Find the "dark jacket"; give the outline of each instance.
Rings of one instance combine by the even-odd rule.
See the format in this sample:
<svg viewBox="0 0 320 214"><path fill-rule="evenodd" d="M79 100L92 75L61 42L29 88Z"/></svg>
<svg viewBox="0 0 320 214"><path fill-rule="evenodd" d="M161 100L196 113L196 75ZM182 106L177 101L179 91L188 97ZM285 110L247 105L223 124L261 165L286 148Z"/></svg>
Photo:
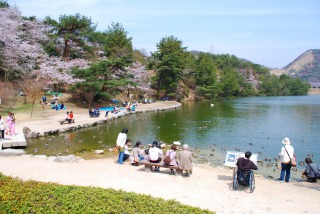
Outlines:
<svg viewBox="0 0 320 214"><path fill-rule="evenodd" d="M257 170L258 168L252 161L246 158L242 157L240 157L237 162L238 169L246 171L251 169L253 170Z"/></svg>

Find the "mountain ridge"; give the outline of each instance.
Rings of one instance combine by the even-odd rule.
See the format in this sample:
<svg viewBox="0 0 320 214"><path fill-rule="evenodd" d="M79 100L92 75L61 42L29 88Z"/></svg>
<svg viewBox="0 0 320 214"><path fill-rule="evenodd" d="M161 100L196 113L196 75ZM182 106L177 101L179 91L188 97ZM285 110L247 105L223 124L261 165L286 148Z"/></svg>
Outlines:
<svg viewBox="0 0 320 214"><path fill-rule="evenodd" d="M309 49L300 55L294 60L290 63L281 69L274 69L270 70L271 74L277 75L278 76L282 74L286 74L293 77L298 78L299 78L304 81L311 82L319 82L320 80L320 49Z"/></svg>

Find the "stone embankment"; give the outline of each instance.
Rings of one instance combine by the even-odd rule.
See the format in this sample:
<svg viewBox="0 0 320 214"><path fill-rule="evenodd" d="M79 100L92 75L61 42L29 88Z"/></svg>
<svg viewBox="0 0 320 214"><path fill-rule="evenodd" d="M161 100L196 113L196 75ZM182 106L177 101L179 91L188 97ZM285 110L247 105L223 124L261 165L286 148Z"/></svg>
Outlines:
<svg viewBox="0 0 320 214"><path fill-rule="evenodd" d="M175 102L170 102L170 104L166 105L152 106L152 103L149 108L149 106L137 107L136 111L130 111L123 110L116 114L109 114L108 117L104 117L105 112L101 112L100 118L90 118L88 113L78 114L76 120L75 118L75 123L70 124L60 125L55 120L51 123L44 125L48 128L43 129L43 126L40 131L39 128L45 124L41 124L41 121L39 121L39 125L34 128L32 127L23 127L23 132L26 138L38 137L48 135L61 133L84 128L95 126L99 124L103 124L115 119L132 114L136 114L148 112L172 110L181 107L181 103ZM53 126L48 124L55 124ZM166 103L168 102L163 102Z"/></svg>

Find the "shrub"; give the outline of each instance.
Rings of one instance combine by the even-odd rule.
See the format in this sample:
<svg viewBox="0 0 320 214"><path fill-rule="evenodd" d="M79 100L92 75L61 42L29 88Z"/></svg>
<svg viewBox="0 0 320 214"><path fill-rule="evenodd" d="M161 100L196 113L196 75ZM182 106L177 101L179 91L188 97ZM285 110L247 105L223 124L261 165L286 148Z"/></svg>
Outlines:
<svg viewBox="0 0 320 214"><path fill-rule="evenodd" d="M35 181L23 181L19 179L5 176L0 173L0 210L4 213L214 213L210 211L186 205L184 205L174 200L166 200L159 198L154 198L148 195L138 194L119 190L90 187L83 187L68 185L61 185L53 183L47 183Z"/></svg>

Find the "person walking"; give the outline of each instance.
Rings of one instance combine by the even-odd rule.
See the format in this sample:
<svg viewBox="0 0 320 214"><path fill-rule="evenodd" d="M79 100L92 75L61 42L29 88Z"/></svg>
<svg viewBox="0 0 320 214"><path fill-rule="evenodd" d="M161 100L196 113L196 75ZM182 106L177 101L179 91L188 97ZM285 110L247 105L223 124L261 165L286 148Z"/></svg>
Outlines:
<svg viewBox="0 0 320 214"><path fill-rule="evenodd" d="M45 101L47 101L45 93L42 97L42 101L45 105L46 104L48 103Z"/></svg>
<svg viewBox="0 0 320 214"><path fill-rule="evenodd" d="M288 183L290 179L290 171L292 166L291 162L291 158L293 158L294 154L294 148L290 145L291 143L289 139L287 137L282 140L282 144L284 145L281 149L280 153L279 154L281 162L281 165L280 182L284 182L284 181Z"/></svg>
<svg viewBox="0 0 320 214"><path fill-rule="evenodd" d="M7 127L6 125L6 132L5 130L6 135L11 135L11 129L12 123L11 119L12 113L10 112L8 112L8 115L6 119L6 123Z"/></svg>
<svg viewBox="0 0 320 214"><path fill-rule="evenodd" d="M10 130L11 136L15 136L16 135L15 131L15 127L16 119L14 114L12 112L11 117L11 126Z"/></svg>

